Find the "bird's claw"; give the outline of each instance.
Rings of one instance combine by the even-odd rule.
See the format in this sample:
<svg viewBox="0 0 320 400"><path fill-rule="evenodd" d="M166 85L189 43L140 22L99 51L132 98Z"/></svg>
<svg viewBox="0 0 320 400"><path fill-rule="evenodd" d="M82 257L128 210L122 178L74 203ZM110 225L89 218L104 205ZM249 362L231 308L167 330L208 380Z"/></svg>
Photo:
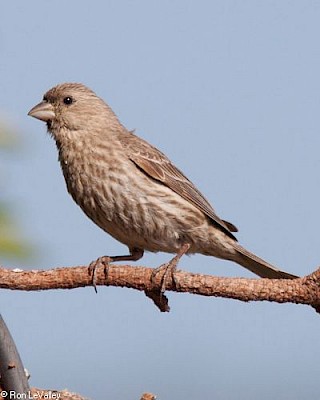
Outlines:
<svg viewBox="0 0 320 400"><path fill-rule="evenodd" d="M152 272L151 278L151 282L154 283L155 283L156 277L158 274L163 272L161 279L160 294L162 295L165 291L166 287L166 283L169 272L171 271L173 277L173 273L171 265L170 267L170 262L169 262L161 265Z"/></svg>
<svg viewBox="0 0 320 400"><path fill-rule="evenodd" d="M162 273L160 291L160 293L162 296L166 289L167 280L169 276L169 274L171 274L171 278L174 283L176 284L175 276L176 266L177 268L177 263L175 258L174 258L168 262L161 265L152 272L151 277L151 283L155 283L156 276L160 273Z"/></svg>
<svg viewBox="0 0 320 400"><path fill-rule="evenodd" d="M97 293L97 283L96 285L97 278L96 274L99 267L103 267L105 275L106 283L108 279L108 275L109 265L112 260L111 258L107 256L103 256L92 262L90 264L88 269L89 275L92 275L92 284L96 293Z"/></svg>
<svg viewBox="0 0 320 400"><path fill-rule="evenodd" d="M175 286L177 286L177 281L175 277L175 273L177 269L177 265L180 259L190 248L190 244L184 244L181 248L179 252L168 262L160 266L153 271L151 277L151 282L154 283L157 274L163 271L164 271L161 279L160 296L161 294L162 296L166 289L166 283L169 273L171 273L171 278L174 283Z"/></svg>

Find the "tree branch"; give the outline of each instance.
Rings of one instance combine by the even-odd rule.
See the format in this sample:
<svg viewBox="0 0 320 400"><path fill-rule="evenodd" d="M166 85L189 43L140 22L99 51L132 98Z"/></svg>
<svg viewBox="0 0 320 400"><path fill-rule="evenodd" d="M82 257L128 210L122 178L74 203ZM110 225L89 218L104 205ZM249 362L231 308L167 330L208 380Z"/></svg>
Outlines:
<svg viewBox="0 0 320 400"><path fill-rule="evenodd" d="M14 341L7 326L0 314L0 377L1 393L14 393L18 396L27 398L30 391L27 376Z"/></svg>
<svg viewBox="0 0 320 400"><path fill-rule="evenodd" d="M281 279L262 279L230 278L191 273L179 270L174 273L174 280L169 273L165 286L167 291L184 292L205 296L219 297L236 299L242 301L269 301L281 303L290 303L311 305L318 312L320 312L320 268L311 274L301 278L291 280ZM0 267L0 288L5 289L30 291L39 290L62 289L72 289L80 287L92 286L92 278L87 266L78 266L76 267L65 267L46 270L12 270ZM160 292L163 274L159 273L151 280L154 269L148 267L110 264L107 275L102 268L98 268L96 275L97 285L104 285L130 288L145 292L155 303L161 311L170 311L165 297Z"/></svg>

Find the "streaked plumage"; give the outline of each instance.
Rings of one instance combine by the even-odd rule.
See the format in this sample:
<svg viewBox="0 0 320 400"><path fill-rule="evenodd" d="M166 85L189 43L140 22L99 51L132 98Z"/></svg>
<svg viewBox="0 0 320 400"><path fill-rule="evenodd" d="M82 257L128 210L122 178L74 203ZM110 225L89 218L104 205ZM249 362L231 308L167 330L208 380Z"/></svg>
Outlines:
<svg viewBox="0 0 320 400"><path fill-rule="evenodd" d="M209 203L194 185L165 155L145 141L126 129L120 122L109 106L92 91L82 84L66 83L57 86L47 92L42 102L29 111L29 115L46 122L50 133L56 142L59 153L59 158L69 193L86 214L100 227L129 248L130 256L115 256L112 260L136 260L143 256L143 251L177 253L185 243L190 245L189 253L200 253L234 261L260 276L271 278L295 278L295 276L279 270L240 246L232 232L238 231L234 225L219 218Z"/></svg>

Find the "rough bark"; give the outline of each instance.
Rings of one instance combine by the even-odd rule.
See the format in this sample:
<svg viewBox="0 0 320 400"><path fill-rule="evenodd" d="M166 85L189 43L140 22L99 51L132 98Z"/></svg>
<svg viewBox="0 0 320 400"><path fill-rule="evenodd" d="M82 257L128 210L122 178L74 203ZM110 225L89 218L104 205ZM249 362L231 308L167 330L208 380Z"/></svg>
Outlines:
<svg viewBox="0 0 320 400"><path fill-rule="evenodd" d="M246 301L269 301L273 302L303 304L311 306L320 313L320 268L311 274L301 278L291 280L275 279L262 279L230 278L191 273L179 270L172 275L167 273L165 286L166 291L185 292L205 296L221 297ZM92 286L92 276L87 266L79 266L75 267L65 267L46 270L24 270L0 268L0 288L5 289L31 291L38 290L71 289L88 286ZM163 273L152 275L154 269L141 266L120 265L110 264L107 275L102 267L97 269L96 276L96 284L130 288L145 292L154 302L161 311L169 311L167 299L160 291L162 284Z"/></svg>

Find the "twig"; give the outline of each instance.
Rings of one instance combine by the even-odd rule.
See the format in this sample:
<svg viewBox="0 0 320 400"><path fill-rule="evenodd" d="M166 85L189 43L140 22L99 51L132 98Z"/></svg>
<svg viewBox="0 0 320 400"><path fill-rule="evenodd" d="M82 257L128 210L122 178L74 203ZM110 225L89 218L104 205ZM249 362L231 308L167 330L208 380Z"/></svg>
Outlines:
<svg viewBox="0 0 320 400"><path fill-rule="evenodd" d="M302 278L290 280L282 279L255 279L218 277L200 274L189 273L181 270L174 273L174 280L170 277L166 283L166 291L186 292L198 295L229 298L245 301L269 301L281 303L290 303L310 305L318 312L320 312L320 268L313 273ZM78 266L76 267L67 267L44 270L21 271L0 268L0 288L6 289L31 291L38 290L63 289L71 289L88 286L92 286L92 279L87 266ZM97 285L105 285L130 288L146 292L154 301L155 293L160 291L162 280L161 273L151 280L153 269L148 267L111 264L108 270L107 280L102 268L97 271ZM168 306L160 305L159 300L156 304L161 311L168 311Z"/></svg>

